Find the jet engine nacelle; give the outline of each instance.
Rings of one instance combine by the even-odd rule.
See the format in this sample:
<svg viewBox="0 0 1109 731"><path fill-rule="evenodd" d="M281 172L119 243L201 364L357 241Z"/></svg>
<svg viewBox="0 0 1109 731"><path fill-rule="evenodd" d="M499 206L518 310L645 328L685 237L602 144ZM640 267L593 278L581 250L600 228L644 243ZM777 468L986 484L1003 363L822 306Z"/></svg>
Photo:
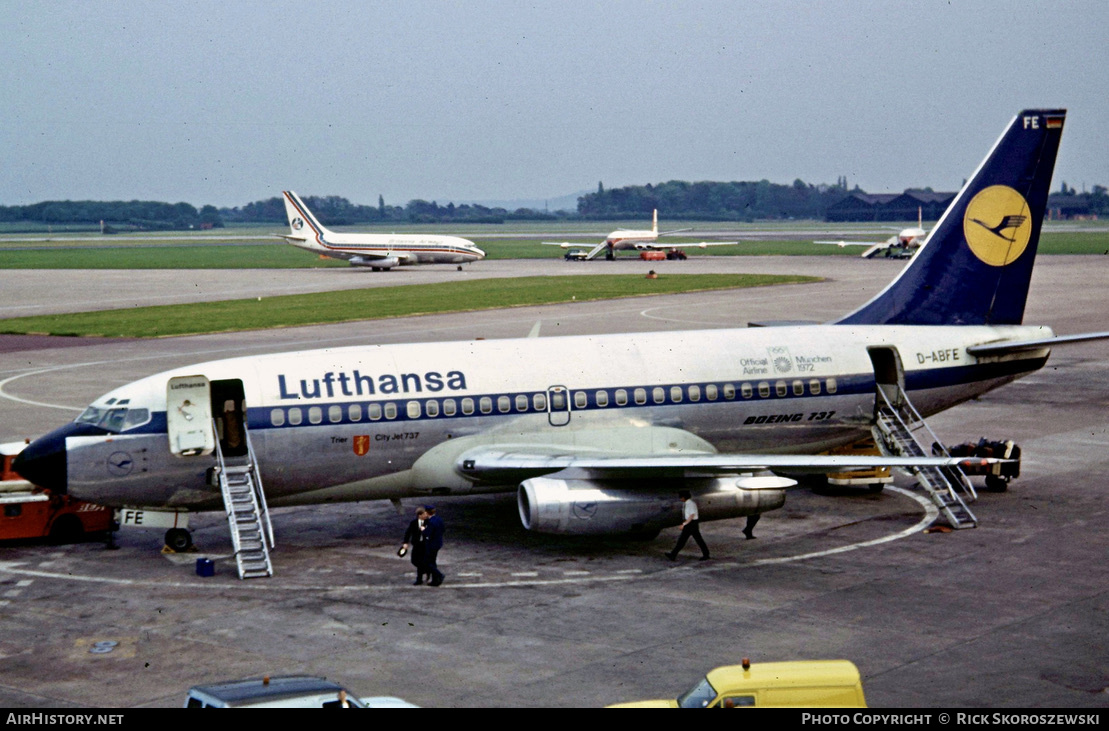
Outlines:
<svg viewBox="0 0 1109 731"><path fill-rule="evenodd" d="M400 265L400 261L397 257L375 258L368 259L360 256L355 256L348 260L351 266L371 267L375 269L389 269Z"/></svg>
<svg viewBox="0 0 1109 731"><path fill-rule="evenodd" d="M522 525L529 530L545 533L577 535L634 534L655 533L663 528L679 525L683 520L682 502L677 496L678 489L689 490L697 504L701 521L735 518L776 509L784 504L786 488L796 485L796 481L776 476L731 475L685 479L668 485L639 488L631 480L598 480L587 477L574 477L557 474L529 479L519 485L517 499Z"/></svg>

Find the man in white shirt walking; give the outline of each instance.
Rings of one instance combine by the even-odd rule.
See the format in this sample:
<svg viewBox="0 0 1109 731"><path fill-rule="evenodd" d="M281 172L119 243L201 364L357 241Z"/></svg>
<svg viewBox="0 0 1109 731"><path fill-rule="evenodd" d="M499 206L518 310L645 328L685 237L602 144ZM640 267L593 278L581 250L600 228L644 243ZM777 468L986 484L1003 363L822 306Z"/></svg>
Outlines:
<svg viewBox="0 0 1109 731"><path fill-rule="evenodd" d="M684 521L681 525L682 530L675 548L665 555L671 560L676 560L678 554L691 536L703 552L700 561L709 559L709 551L700 533L699 526L699 512L696 503L692 500L690 491L679 491L679 496L683 503L683 515Z"/></svg>

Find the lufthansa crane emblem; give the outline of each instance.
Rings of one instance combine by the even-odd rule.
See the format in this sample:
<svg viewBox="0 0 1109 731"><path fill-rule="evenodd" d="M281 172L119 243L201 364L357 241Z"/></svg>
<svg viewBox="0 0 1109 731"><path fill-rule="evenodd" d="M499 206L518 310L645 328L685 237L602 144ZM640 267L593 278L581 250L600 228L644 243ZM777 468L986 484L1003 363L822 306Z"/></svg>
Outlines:
<svg viewBox="0 0 1109 731"><path fill-rule="evenodd" d="M971 250L978 259L991 266L1006 266L1020 257L1029 243L1031 236L1031 217L1028 203L1020 193L1008 186L994 185L981 190L968 204L964 218L964 234Z"/></svg>
<svg viewBox="0 0 1109 731"><path fill-rule="evenodd" d="M597 511L599 505L595 502L583 502L585 503L574 502L571 508L574 517L583 520L588 520L593 518Z"/></svg>
<svg viewBox="0 0 1109 731"><path fill-rule="evenodd" d="M119 451L110 455L107 460L107 469L109 473L115 476L126 476L132 472L134 465L134 461L131 455L127 452Z"/></svg>

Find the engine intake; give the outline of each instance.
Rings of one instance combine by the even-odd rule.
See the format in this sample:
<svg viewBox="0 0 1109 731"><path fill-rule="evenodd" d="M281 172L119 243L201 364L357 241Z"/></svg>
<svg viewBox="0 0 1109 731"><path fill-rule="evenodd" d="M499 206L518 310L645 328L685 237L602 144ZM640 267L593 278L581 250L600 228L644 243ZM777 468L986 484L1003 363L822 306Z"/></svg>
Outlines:
<svg viewBox="0 0 1109 731"><path fill-rule="evenodd" d="M643 483L630 480L598 480L587 477L571 476L561 473L528 479L519 485L517 499L521 521L525 529L543 533L577 535L648 533L680 524L683 520L681 502L677 495L679 489L689 490L697 503L701 521L735 518L776 509L784 504L786 488L796 485L796 480L774 476L728 475L685 479L678 483L671 481L664 485L637 487Z"/></svg>
<svg viewBox="0 0 1109 731"><path fill-rule="evenodd" d="M397 257L375 258L367 258L360 256L354 256L348 260L349 264L353 266L368 267L376 269L389 269L400 265L400 261Z"/></svg>

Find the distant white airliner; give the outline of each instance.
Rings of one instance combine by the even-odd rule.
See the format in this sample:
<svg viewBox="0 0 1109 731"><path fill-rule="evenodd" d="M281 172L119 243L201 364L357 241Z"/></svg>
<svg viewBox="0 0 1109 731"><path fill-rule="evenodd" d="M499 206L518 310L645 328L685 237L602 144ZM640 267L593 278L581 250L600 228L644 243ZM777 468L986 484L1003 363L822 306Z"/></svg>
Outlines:
<svg viewBox="0 0 1109 731"><path fill-rule="evenodd" d="M685 232L692 229L680 229L662 232L658 232L657 209L653 213L652 230L639 230L619 229L610 233L604 240L587 253L584 259L589 260L596 258L601 252L605 252L605 258L611 260L615 258L615 252L621 250L634 250L645 251L654 250L675 253L685 248L705 248L711 246L737 245L737 241L686 243L666 245L658 243L659 237ZM581 243L565 242L541 242L545 245L559 246L565 249L583 246Z"/></svg>
<svg viewBox="0 0 1109 731"><path fill-rule="evenodd" d="M378 234L338 234L324 227L309 210L297 194L291 191L284 191L283 195L291 232L282 237L295 246L326 256L346 260L353 266L369 267L375 271L390 269L397 266L425 263L466 263L484 258L486 253L469 240L455 236Z"/></svg>
<svg viewBox="0 0 1109 731"><path fill-rule="evenodd" d="M22 477L57 493L128 510L139 508L169 517L167 543L189 545L183 527L191 510L226 510L238 555L257 553L265 506L516 491L521 522L529 530L563 534L647 534L683 521L678 488L695 494L703 521L762 513L782 506L793 474L892 466L909 469L957 528L976 525L956 491L972 489L957 467L969 461L933 452L932 439L915 440L910 425L1042 368L1056 343L1109 337L1109 332L1056 337L1049 328L1021 324L1065 113L1064 109L1021 111L941 218L927 242L893 282L859 309L829 324L329 348L205 362L146 377L98 397L78 419L28 444L13 466ZM866 436L874 438L882 455L826 454ZM267 553L254 575L271 574ZM252 536L239 548L243 524Z"/></svg>
<svg viewBox="0 0 1109 731"><path fill-rule="evenodd" d="M869 259L880 253L884 253L886 257L897 258L910 258L925 241L928 232L922 227L922 211L918 207L918 226L902 229L895 235L881 242L865 241L827 240L813 241L817 244L830 244L842 247L850 245L863 245L869 247L859 256Z"/></svg>

